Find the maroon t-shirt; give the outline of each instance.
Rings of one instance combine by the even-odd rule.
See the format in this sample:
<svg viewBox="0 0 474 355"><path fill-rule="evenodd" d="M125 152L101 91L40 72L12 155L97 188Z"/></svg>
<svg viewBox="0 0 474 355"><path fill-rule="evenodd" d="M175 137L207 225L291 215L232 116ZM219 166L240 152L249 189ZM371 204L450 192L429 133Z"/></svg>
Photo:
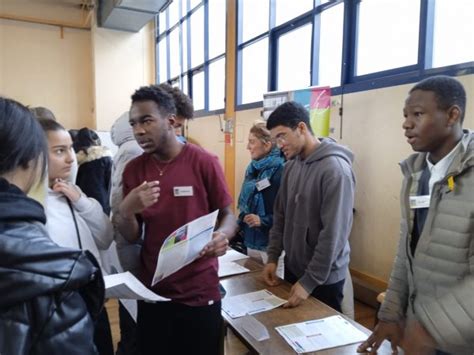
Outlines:
<svg viewBox="0 0 474 355"><path fill-rule="evenodd" d="M229 206L232 202L224 177L222 169L217 158L198 146L187 143L177 157L166 166L158 164L151 154L145 153L131 161L126 167L123 174L124 197L134 188L146 181L160 180L160 194L158 202L143 211L140 216L145 229L144 242L141 254L141 271L140 278L143 283L157 293L174 301L192 306L208 305L212 301L220 300L217 257L201 257L151 287L151 283L157 263L158 253L166 237L181 226L197 218L216 210ZM173 187L193 187L193 196L174 196ZM162 177L159 172L160 168L164 172Z"/></svg>

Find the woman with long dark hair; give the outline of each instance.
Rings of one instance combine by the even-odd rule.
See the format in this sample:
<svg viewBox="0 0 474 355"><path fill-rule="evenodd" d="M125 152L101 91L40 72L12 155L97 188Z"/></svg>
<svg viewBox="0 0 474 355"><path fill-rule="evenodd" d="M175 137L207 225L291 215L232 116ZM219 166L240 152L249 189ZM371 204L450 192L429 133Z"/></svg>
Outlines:
<svg viewBox="0 0 474 355"><path fill-rule="evenodd" d="M39 354L97 354L93 339L93 319L101 310L104 296L103 281L99 267L93 257L77 249L62 248L51 241L44 226L46 218L42 205L26 195L31 188L45 176L47 163L47 147L43 131L29 110L18 102L0 97L0 293L0 354L8 355Z"/></svg>

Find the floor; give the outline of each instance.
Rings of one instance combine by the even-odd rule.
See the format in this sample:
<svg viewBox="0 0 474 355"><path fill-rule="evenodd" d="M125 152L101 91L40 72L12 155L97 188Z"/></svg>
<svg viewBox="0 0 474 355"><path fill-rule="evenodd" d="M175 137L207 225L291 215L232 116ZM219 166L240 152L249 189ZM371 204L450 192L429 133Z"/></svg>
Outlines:
<svg viewBox="0 0 474 355"><path fill-rule="evenodd" d="M371 330L373 329L375 316L375 309L362 303L355 301L355 320L367 328ZM120 337L118 311L118 305L117 300L109 300L106 305L108 310L114 343L116 345ZM247 349L230 330L225 340L225 355L243 355L248 353Z"/></svg>

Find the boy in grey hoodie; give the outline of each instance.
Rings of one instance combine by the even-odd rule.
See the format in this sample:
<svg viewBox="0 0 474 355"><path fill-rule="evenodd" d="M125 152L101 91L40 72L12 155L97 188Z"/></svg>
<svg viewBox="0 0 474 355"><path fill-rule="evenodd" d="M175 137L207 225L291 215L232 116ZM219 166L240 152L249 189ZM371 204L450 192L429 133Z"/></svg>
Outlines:
<svg viewBox="0 0 474 355"><path fill-rule="evenodd" d="M353 153L330 139L319 139L314 136L309 121L309 113L303 106L294 102L288 102L279 106L269 117L267 126L280 149L289 161L285 166L280 189L275 202L274 211L274 224L271 230L268 248L268 261L263 272L264 279L270 285L274 285L278 282L275 274L278 257L285 249L285 279L293 284L286 307L295 307L311 295L340 312L344 283L348 267L350 249L348 239L352 225L355 179L352 170Z"/></svg>

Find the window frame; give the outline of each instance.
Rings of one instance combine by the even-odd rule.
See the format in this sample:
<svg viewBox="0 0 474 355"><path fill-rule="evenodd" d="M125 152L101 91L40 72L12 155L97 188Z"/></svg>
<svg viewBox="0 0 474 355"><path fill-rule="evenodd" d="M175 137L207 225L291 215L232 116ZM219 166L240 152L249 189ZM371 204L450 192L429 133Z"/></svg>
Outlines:
<svg viewBox="0 0 474 355"><path fill-rule="evenodd" d="M369 90L417 82L429 76L440 74L451 75L474 74L474 61L454 64L436 68L432 68L435 0L420 0L420 17L419 22L417 63L415 64L362 75L355 75L356 66L358 6L361 0L331 0L320 5L320 0L314 0L313 9L279 26L275 26L275 0L269 0L269 20L270 26L269 30L240 44L242 21L242 2L238 0L238 10L236 14L237 27L235 32L237 42L236 57L235 110L239 111L263 106L263 92L261 101L246 103L241 103L242 95L242 49L251 44L267 36L269 40L268 77L268 92L277 90L278 51L277 44L280 36L312 21L313 29L312 37L311 80L311 86L318 85L319 53L319 40L315 40L320 34L320 14L331 7L339 5L344 7L343 21L344 25L342 42L341 69L341 78L340 85L331 88L333 95Z"/></svg>
<svg viewBox="0 0 474 355"><path fill-rule="evenodd" d="M216 114L222 114L225 110L225 104L222 109L214 110L209 110L209 104L210 100L209 93L209 65L218 60L224 58L226 61L226 55L225 51L209 59L209 0L203 0L192 9L187 9L190 5L190 0L181 0L179 5L178 12L180 17L177 23L169 28L169 13L168 8L163 9L166 13L165 20L166 18L165 30L160 33L159 13L155 18L155 51L156 55L155 62L156 67L155 78L155 83L168 83L172 85L180 81L187 80L187 84L188 92L184 92L192 98L193 94L193 76L204 71L204 109L194 110L194 117L199 117ZM191 24L190 17L201 8L204 10L204 21L203 25L204 35L204 61L191 68L191 61L192 52L191 43ZM179 49L179 53L181 72L174 77L170 77L170 33L178 27L181 45ZM167 71L166 80L161 80L159 66L159 53L158 44L164 37L166 40L166 49ZM186 43L183 42L182 30L186 30ZM183 57L183 51L182 46L187 46L186 58ZM187 70L183 70L184 65L184 61L186 61ZM185 29L183 23L187 20L187 25ZM179 89L183 89L183 84L181 84ZM186 5L186 10L181 9ZM224 89L225 87L225 76L224 78Z"/></svg>

